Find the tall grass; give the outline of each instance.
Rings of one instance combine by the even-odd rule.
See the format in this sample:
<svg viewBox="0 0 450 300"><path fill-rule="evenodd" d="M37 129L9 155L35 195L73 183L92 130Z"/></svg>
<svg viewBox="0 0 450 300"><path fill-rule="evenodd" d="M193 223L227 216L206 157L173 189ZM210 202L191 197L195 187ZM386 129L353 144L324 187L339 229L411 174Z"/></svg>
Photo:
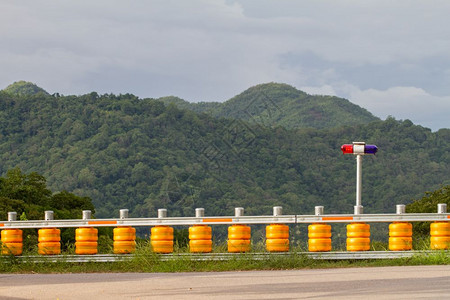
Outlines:
<svg viewBox="0 0 450 300"><path fill-rule="evenodd" d="M173 259L165 260L165 256L159 255L152 252L149 240L139 240L137 246L136 252L130 260L119 261L110 263L96 263L92 262L84 263L56 262L42 263L20 262L18 258L13 256L3 256L0 265L0 273L42 273L117 272L198 272L246 270L278 270L287 269L361 267L416 265L431 265L450 264L450 253L446 251L436 251L420 254L409 258L366 260L315 260L299 253L307 250L300 246L296 246L286 255L281 256L268 254L261 260L254 260L250 254L242 254L234 255L230 260L214 261L207 260L203 261L194 260L193 256L189 254L187 245L175 244ZM213 253L226 253L226 242L213 246ZM265 252L263 242L252 245L252 252ZM388 246L384 243L372 243L373 250L385 250ZM73 254L74 248L70 247L63 253L66 255ZM36 253L27 250L26 255L35 255ZM424 246L426 242L422 241L420 245Z"/></svg>

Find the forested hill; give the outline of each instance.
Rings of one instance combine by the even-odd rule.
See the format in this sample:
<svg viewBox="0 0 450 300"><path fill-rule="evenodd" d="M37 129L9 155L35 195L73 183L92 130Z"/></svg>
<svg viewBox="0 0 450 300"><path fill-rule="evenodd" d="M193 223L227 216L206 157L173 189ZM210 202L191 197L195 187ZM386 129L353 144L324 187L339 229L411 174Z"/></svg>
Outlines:
<svg viewBox="0 0 450 300"><path fill-rule="evenodd" d="M22 96L32 96L40 94L47 95L49 95L48 92L43 89L35 84L29 82L23 81L17 81L19 82L15 82L4 89L3 92L7 93L11 95Z"/></svg>
<svg viewBox="0 0 450 300"><path fill-rule="evenodd" d="M340 149L341 144L356 141L365 141L379 146L378 155L363 157L363 204L367 212L394 212L394 204L410 202L423 196L424 192L438 189L442 185L450 185L450 129L442 129L434 133L409 121L398 121L392 118L365 124L324 129L301 128L294 130L265 127L263 123L212 117L150 99L139 99L132 95L100 95L93 93L80 96L63 96L40 93L33 95L19 95L0 91L0 173L17 167L26 173L35 171L46 177L49 189L55 192L64 190L92 198L98 217L116 217L120 208L129 208L131 216L156 216L157 208L168 208L170 216L193 215L195 207L205 207L207 215L230 215L237 206L245 207L247 214L271 214L271 206L282 205L287 213L313 213L313 206L324 205L327 213L349 213L353 211L355 183L355 162L353 156L342 156ZM273 116L267 115L266 123Z"/></svg>
<svg viewBox="0 0 450 300"><path fill-rule="evenodd" d="M245 120L247 122L255 124L263 124L269 127L278 126L282 126L289 129L310 127L313 128L331 128L346 125L366 124L379 119L365 109L358 106L345 99L331 96L315 96L309 95L286 84L272 83L262 84L250 88L229 100L223 103L211 102L190 103L179 98L175 97L166 97L158 99L168 104L172 103L176 105L180 108L192 110L196 112L205 112L213 116Z"/></svg>

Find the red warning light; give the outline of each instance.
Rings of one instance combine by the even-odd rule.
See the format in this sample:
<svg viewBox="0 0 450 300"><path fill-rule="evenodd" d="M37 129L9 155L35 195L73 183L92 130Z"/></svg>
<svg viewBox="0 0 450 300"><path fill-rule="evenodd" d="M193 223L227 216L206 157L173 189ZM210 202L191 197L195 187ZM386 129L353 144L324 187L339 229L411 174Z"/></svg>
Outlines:
<svg viewBox="0 0 450 300"><path fill-rule="evenodd" d="M345 144L341 146L341 151L342 149L343 154L353 154L353 145L351 144Z"/></svg>

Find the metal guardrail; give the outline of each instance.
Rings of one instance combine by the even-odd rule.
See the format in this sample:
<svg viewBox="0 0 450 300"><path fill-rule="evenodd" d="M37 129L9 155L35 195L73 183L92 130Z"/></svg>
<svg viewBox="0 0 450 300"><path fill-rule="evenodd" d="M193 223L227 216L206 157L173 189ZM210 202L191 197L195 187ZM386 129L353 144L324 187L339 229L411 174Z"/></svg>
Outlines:
<svg viewBox="0 0 450 300"><path fill-rule="evenodd" d="M371 223L382 222L404 222L427 221L450 221L450 214L444 213L418 213L414 214L410 213L408 214L360 214L350 215L352 214L344 215L332 215L310 216L306 216L296 215L296 223L340 223L363 222Z"/></svg>
<svg viewBox="0 0 450 300"><path fill-rule="evenodd" d="M432 255L441 252L433 251L411 251L371 251L349 252L297 252L275 253L247 253L243 254L237 253L212 253L194 254L188 253L160 254L155 257L161 261L168 261L178 259L184 259L194 261L223 261L242 258L253 260L267 260L276 257L304 256L311 259L322 260L356 260L379 259L388 259L407 258L419 255ZM40 256L23 256L13 257L14 261L25 263L47 263L68 262L66 263L112 262L129 261L135 259L135 254L98 254L94 255L62 255ZM0 261L7 262L12 258L2 256ZM448 255L450 255L450 251L443 251Z"/></svg>
<svg viewBox="0 0 450 300"><path fill-rule="evenodd" d="M341 223L364 222L370 223L383 222L404 222L427 221L450 221L450 213L429 213L427 214L361 214L355 215L351 214L327 215L292 215L270 216L235 216L213 217L176 217L154 218L138 218L116 219L58 220L41 220L19 221L6 221L0 222L0 229L6 229L15 228L19 229L30 228L56 228L79 227L105 227L128 226L138 227L141 226L156 226L165 225L169 226L184 225L188 226L193 225L246 224L278 224L313 223Z"/></svg>

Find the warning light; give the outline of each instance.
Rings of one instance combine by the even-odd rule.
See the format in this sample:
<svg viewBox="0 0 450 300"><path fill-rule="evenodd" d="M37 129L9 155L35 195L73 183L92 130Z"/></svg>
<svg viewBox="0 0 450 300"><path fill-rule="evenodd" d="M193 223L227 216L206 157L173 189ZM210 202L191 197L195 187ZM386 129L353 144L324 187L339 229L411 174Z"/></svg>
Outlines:
<svg viewBox="0 0 450 300"><path fill-rule="evenodd" d="M341 146L341 151L342 149L343 154L353 154L353 145L351 144L345 144Z"/></svg>
<svg viewBox="0 0 450 300"><path fill-rule="evenodd" d="M364 149L364 153L367 154L374 154L376 153L378 149L376 145L365 145Z"/></svg>
<svg viewBox="0 0 450 300"><path fill-rule="evenodd" d="M343 154L374 154L376 153L378 149L376 145L368 145L361 143L356 143L352 144L345 144L341 146L341 151L342 149Z"/></svg>
<svg viewBox="0 0 450 300"><path fill-rule="evenodd" d="M354 207L354 215L363 214L363 207L361 203L362 178L362 156L365 155L370 154L374 155L378 150L377 146L373 145L368 145L364 142L354 142L351 144L345 144L341 146L341 151L342 149L343 154L352 154L356 155L357 170L356 175L356 204Z"/></svg>

